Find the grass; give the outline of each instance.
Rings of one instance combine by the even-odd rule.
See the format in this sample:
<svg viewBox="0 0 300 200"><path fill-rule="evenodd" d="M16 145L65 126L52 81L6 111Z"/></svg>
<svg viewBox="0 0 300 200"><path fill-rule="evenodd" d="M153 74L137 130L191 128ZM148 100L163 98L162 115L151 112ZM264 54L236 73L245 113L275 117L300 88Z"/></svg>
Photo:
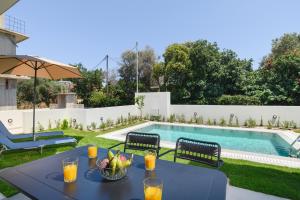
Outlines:
<svg viewBox="0 0 300 200"><path fill-rule="evenodd" d="M228 177L231 185L255 191L287 198L298 200L300 200L300 169L289 168L285 167L275 166L240 160L228 159L224 159L225 164L221 169ZM34 160L68 150L72 149L72 146L61 146L59 147L50 147L45 149L43 155L40 155L38 151L22 151L6 153L0 157L0 169L7 167L13 166ZM76 137L78 140L78 146L82 146L88 144L97 144L99 147L106 148L119 142L117 141L101 138L96 138L97 135L102 134L119 129L127 127L128 126L120 126L120 127L98 132L82 131L69 129L65 130L65 135ZM0 184L0 192L7 196L11 196L19 191L1 181ZM174 155L168 154L161 159L172 161ZM201 165L190 161L179 160L181 163L193 165ZM142 155L142 152L132 151L137 154ZM168 149L163 148L162 153ZM122 149L121 145L118 149Z"/></svg>

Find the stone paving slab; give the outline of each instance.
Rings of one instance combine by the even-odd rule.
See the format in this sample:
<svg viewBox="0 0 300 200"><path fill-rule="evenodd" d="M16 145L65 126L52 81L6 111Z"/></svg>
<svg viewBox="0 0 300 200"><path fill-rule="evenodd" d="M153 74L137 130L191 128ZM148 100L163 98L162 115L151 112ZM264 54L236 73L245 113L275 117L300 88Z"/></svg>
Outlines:
<svg viewBox="0 0 300 200"><path fill-rule="evenodd" d="M226 200L286 200L288 199L278 197L276 196L268 195L263 193L255 192L253 191L240 188L231 186L229 186L228 185L227 190Z"/></svg>

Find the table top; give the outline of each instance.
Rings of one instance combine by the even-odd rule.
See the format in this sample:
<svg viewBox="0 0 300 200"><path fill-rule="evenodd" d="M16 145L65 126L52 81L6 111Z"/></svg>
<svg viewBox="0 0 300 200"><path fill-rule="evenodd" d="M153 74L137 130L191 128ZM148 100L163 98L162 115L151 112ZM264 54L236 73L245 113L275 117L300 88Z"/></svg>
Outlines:
<svg viewBox="0 0 300 200"><path fill-rule="evenodd" d="M110 200L144 200L144 195L143 180L150 176L156 176L163 180L163 199L181 200L184 199L192 200L196 199L211 200L222 200L226 199L226 194L227 178L224 173L218 170L181 164L162 160L157 160L155 171L151 172L145 171L144 162L144 158L140 156L135 156L133 164L129 170L127 176L118 181L111 182L102 178L95 164L96 159L89 159L87 156L87 147L85 146L52 156L41 159L15 167L8 168L0 172L0 178L6 181L22 191L25 194L34 199L52 200L69 199L86 199L91 200L95 199ZM77 181L73 183L64 183L63 179L62 160L68 157L79 157ZM107 149L98 148L98 155L100 159L106 157Z"/></svg>

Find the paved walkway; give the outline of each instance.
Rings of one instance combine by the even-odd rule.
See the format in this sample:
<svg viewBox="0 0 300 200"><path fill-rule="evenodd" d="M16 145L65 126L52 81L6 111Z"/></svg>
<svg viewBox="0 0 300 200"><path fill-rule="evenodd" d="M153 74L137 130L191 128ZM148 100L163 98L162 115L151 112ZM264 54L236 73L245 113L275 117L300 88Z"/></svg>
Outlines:
<svg viewBox="0 0 300 200"><path fill-rule="evenodd" d="M274 196L261 193L248 190L231 186L228 186L227 189L227 193L226 200L268 200L286 200L286 199ZM9 198L5 198L0 192L0 200L30 200L29 198L24 195L20 193L12 197Z"/></svg>
<svg viewBox="0 0 300 200"><path fill-rule="evenodd" d="M256 192L249 190L244 189L231 186L228 186L226 200L263 200L287 200L284 198L277 197L275 196L269 195L262 193Z"/></svg>

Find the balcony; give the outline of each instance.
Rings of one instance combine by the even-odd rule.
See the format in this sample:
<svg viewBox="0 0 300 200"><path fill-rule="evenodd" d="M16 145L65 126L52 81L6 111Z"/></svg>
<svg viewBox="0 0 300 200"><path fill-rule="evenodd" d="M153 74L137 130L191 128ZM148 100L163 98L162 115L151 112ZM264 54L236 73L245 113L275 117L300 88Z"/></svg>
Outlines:
<svg viewBox="0 0 300 200"><path fill-rule="evenodd" d="M4 15L3 17L2 15L2 21L0 15L0 32L8 34L14 36L16 40L16 43L19 43L29 38L25 35L26 31L26 26L25 21L17 18L13 16L8 15Z"/></svg>
<svg viewBox="0 0 300 200"><path fill-rule="evenodd" d="M13 16L7 15L5 15L4 18L4 28L11 31L23 34L25 34L25 21L24 21Z"/></svg>

